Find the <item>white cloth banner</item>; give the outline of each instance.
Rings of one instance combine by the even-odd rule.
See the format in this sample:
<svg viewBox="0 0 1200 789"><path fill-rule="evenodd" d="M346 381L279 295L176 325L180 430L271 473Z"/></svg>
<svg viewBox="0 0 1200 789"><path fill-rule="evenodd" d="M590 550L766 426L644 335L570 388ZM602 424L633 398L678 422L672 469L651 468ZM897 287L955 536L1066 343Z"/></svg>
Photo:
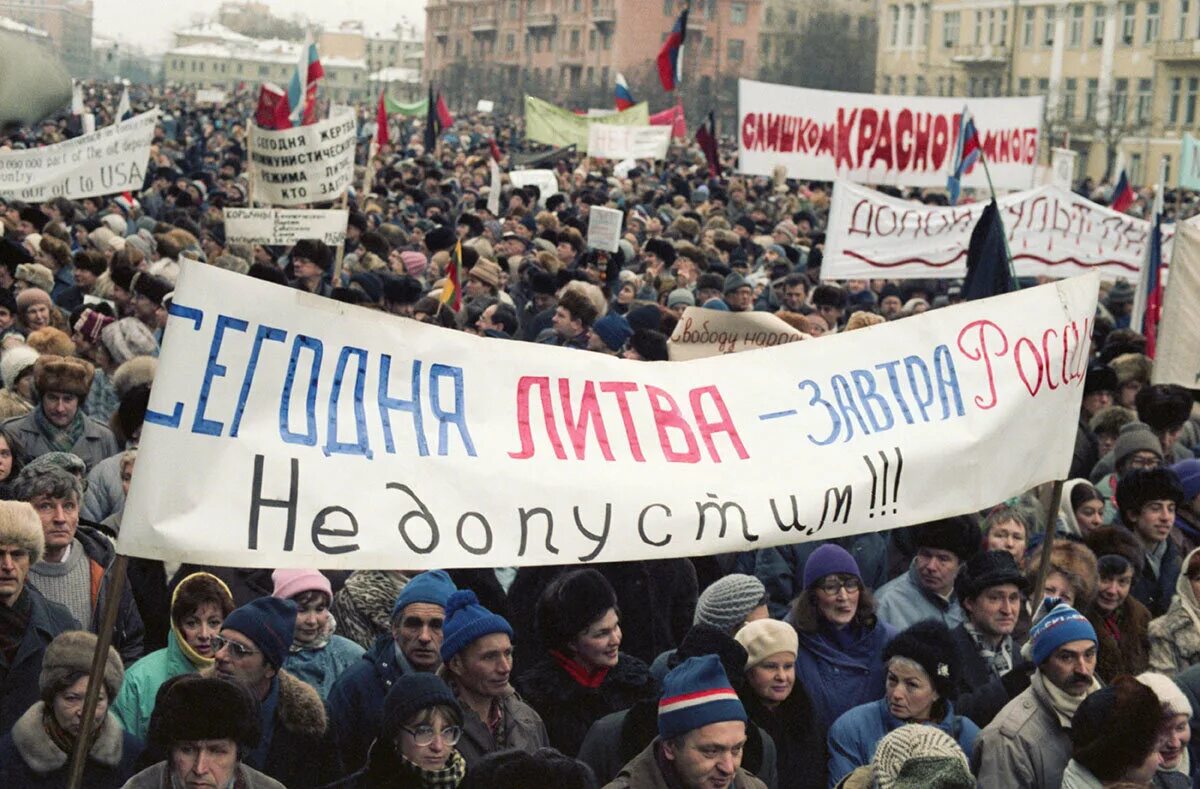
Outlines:
<svg viewBox="0 0 1200 789"><path fill-rule="evenodd" d="M480 99L477 103L477 111L483 113L493 113L495 104L493 100Z"/></svg>
<svg viewBox="0 0 1200 789"><path fill-rule="evenodd" d="M1178 225L1172 254L1169 281L1166 287L1162 316L1158 328L1152 379L1155 384L1176 384L1193 389L1200 388L1200 227L1189 221Z"/></svg>
<svg viewBox="0 0 1200 789"><path fill-rule="evenodd" d="M198 89L196 92L195 101L197 105L212 105L217 106L226 103L226 94L224 90L208 88L210 89Z"/></svg>
<svg viewBox="0 0 1200 789"><path fill-rule="evenodd" d="M320 240L331 246L344 242L348 220L348 210L320 210L252 208L225 208L223 213L226 240L265 245L291 245L303 239Z"/></svg>
<svg viewBox="0 0 1200 789"><path fill-rule="evenodd" d="M615 561L714 554L889 529L979 509L1068 473L1099 283L1094 274L935 311L868 329L758 351L678 363L635 362L571 349L492 340L401 319L185 260L177 284L118 544L124 555L240 567L378 568L490 567Z"/></svg>
<svg viewBox="0 0 1200 789"><path fill-rule="evenodd" d="M543 204L548 197L558 193L558 180L554 171L545 169L534 169L530 170L515 170L508 173L509 179L512 185L519 188L531 185L539 188L540 194L540 200Z"/></svg>
<svg viewBox="0 0 1200 789"><path fill-rule="evenodd" d="M279 131L270 131L252 126L250 181L254 197L257 202L280 206L296 206L336 199L349 187L353 179L356 138L356 121L352 111L339 113L329 118L310 125Z"/></svg>
<svg viewBox="0 0 1200 789"><path fill-rule="evenodd" d="M966 258L971 234L986 204L981 202L950 207L936 206L893 198L868 187L839 181L835 185L827 228L821 276L828 279L887 278L964 278ZM1142 265L1150 230L1149 222L1110 210L1072 192L1052 186L1002 196L998 202L1017 276L1067 277L1094 269L1106 279L1135 278Z"/></svg>
<svg viewBox="0 0 1200 789"><path fill-rule="evenodd" d="M770 176L775 166L784 165L790 178L821 180L845 179L861 183L944 188L952 166L959 119L965 103L963 98L878 95L817 90L741 79L739 83L739 160L742 173ZM974 98L965 101L973 115L996 188L1025 189L1033 186L1042 118L1042 97ZM963 180L964 187L987 187L983 166L978 165Z"/></svg>
<svg viewBox="0 0 1200 789"><path fill-rule="evenodd" d="M31 202L47 201L55 197L79 198L141 190L147 169L154 130L159 114L155 109L74 139L48 146L0 154L0 196Z"/></svg>
<svg viewBox="0 0 1200 789"><path fill-rule="evenodd" d="M589 124L588 129L588 156L596 158L622 160L627 159L651 159L660 160L665 158L670 144L671 134L671 126L624 126L600 124Z"/></svg>
<svg viewBox="0 0 1200 789"><path fill-rule="evenodd" d="M737 313L692 306L686 308L668 342L669 357L671 361L685 361L776 346L811 338L770 313L754 311Z"/></svg>

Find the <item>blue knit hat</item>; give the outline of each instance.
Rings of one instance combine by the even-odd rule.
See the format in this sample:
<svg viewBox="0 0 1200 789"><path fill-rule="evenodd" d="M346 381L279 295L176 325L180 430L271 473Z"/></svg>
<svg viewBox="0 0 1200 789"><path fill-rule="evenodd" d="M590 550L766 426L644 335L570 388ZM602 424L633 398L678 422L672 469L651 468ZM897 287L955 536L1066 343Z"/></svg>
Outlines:
<svg viewBox="0 0 1200 789"><path fill-rule="evenodd" d="M689 658L668 673L663 680L663 692L658 709L658 729L661 739L669 739L713 723L729 721L748 721L747 713L729 681L718 656L711 654Z"/></svg>
<svg viewBox="0 0 1200 789"><path fill-rule="evenodd" d="M398 596L392 611L393 620L407 606L414 603L426 603L440 606L445 608L450 597L458 589L450 577L444 570L433 570L418 574L407 583Z"/></svg>
<svg viewBox="0 0 1200 789"><path fill-rule="evenodd" d="M477 639L495 633L505 633L512 639L513 631L508 621L484 607L480 604L474 591L468 589L455 591L450 597L447 604L443 628L443 643L441 647L441 656L443 663L447 663L457 654Z"/></svg>
<svg viewBox="0 0 1200 789"><path fill-rule="evenodd" d="M1079 612L1067 604L1058 601L1045 616L1034 624L1030 631L1030 641L1033 663L1040 666L1056 650L1063 645L1072 641L1087 640L1097 643L1097 635L1091 623Z"/></svg>
<svg viewBox="0 0 1200 789"><path fill-rule="evenodd" d="M805 590L809 589L821 579L831 574L845 574L857 577L861 580L861 572L854 557L839 545L831 543L827 543L817 548L809 557L804 565L803 576L803 586Z"/></svg>
<svg viewBox="0 0 1200 789"><path fill-rule="evenodd" d="M620 351L632 335L633 330L625 316L610 312L593 323L592 330L611 351Z"/></svg>
<svg viewBox="0 0 1200 789"><path fill-rule="evenodd" d="M221 630L234 630L248 637L262 652L266 661L276 668L281 667L288 654L294 639L294 632L298 609L293 600L262 596L234 610L224 619Z"/></svg>

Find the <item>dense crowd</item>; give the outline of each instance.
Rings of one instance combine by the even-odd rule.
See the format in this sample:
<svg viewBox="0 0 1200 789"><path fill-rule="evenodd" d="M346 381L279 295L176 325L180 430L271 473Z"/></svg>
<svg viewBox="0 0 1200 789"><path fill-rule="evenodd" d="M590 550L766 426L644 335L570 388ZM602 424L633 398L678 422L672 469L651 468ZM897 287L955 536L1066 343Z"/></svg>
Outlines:
<svg viewBox="0 0 1200 789"><path fill-rule="evenodd" d="M1131 285L1107 284L1097 315L1070 478L1052 519L1032 491L986 510L896 530L711 557L572 566L334 572L246 569L130 559L128 585L113 583L115 547L176 277L185 259L494 341L546 343L636 360L666 361L668 340L686 307L775 314L810 340L914 315L959 300L956 281L823 281L820 268L830 185L734 175L735 151L723 145L716 175L698 147L674 146L667 159L616 175L612 164L524 143L520 120L466 115L424 151L423 120L393 119L392 140L367 167L373 114L361 109L360 160L343 253L315 240L283 248L227 240L221 209L249 204L244 131L253 107L246 95L214 108L196 108L188 90L134 91L135 108L162 108L144 188L133 194L29 204L0 200L0 742L0 787L62 787L77 742L101 612L114 600L117 614L83 773L86 787L698 787L1191 787L1198 763L1190 740L1200 709L1200 420L1191 390L1153 384L1145 337L1130 329ZM505 171L520 161L555 170L556 194L503 182L498 211L489 211L491 142L498 143ZM614 254L587 247L588 213L595 205L623 211L623 236ZM0 139L0 150L53 143L78 133L78 118L60 118ZM117 102L113 86L90 85L86 102L104 126ZM463 306L456 312L441 297L460 241ZM1050 572L1037 587L1045 546Z"/></svg>

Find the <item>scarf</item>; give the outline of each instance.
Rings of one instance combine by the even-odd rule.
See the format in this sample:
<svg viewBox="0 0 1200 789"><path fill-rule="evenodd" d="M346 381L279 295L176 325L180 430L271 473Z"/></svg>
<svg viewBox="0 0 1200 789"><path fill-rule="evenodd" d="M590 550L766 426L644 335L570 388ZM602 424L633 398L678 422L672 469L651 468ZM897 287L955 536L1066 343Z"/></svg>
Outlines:
<svg viewBox="0 0 1200 789"><path fill-rule="evenodd" d="M467 766L465 760L457 750L452 750L446 766L438 770L427 770L420 767L399 753L401 771L417 777L426 789L456 789L465 777Z"/></svg>
<svg viewBox="0 0 1200 789"><path fill-rule="evenodd" d="M39 406L33 411L35 422L39 430L51 446L51 451L70 452L83 435L85 427L85 422L82 407L78 410L69 426L62 428L52 424L45 416L43 409Z"/></svg>
<svg viewBox="0 0 1200 789"><path fill-rule="evenodd" d="M862 639L864 629L854 621L845 626L840 627L822 617L818 617L818 632L840 652L847 652Z"/></svg>
<svg viewBox="0 0 1200 789"><path fill-rule="evenodd" d="M45 732L52 743L65 754L69 756L73 753L77 739L75 735L71 734L61 727L51 711L50 707L46 706L43 711L42 724ZM90 753L103 727L103 721L100 726L94 727L89 734L86 751Z"/></svg>
<svg viewBox="0 0 1200 789"><path fill-rule="evenodd" d="M1119 644L1121 640L1121 632L1118 617L1120 610L1119 608L1103 618L1102 622L1105 630Z"/></svg>
<svg viewBox="0 0 1200 789"><path fill-rule="evenodd" d="M32 604L28 593L23 589L12 607L0 603L0 657L3 661L3 670L5 674L14 661L27 629L31 615Z"/></svg>
<svg viewBox="0 0 1200 789"><path fill-rule="evenodd" d="M601 685L609 672L609 667L603 667L593 671L558 650L550 650L551 655L559 666L577 683L587 688L595 689Z"/></svg>
<svg viewBox="0 0 1200 789"><path fill-rule="evenodd" d="M964 628L971 637L980 656L988 665L993 678L999 678L1004 676L1013 668L1013 640L1011 635L1004 636L998 647L993 646L990 641L969 622L964 622Z"/></svg>
<svg viewBox="0 0 1200 789"><path fill-rule="evenodd" d="M1200 551L1200 547L1188 553L1182 563L1183 571L1179 574L1176 585L1176 595L1171 606L1179 605L1189 618L1196 629L1200 631L1200 601L1197 600L1186 572L1186 569L1194 556Z"/></svg>
<svg viewBox="0 0 1200 789"><path fill-rule="evenodd" d="M1050 702L1051 707L1063 729L1070 729L1073 716L1087 695L1102 688L1099 682L1093 675L1092 684L1084 696L1074 696L1065 692L1052 683L1046 681L1039 671L1035 671L1032 678L1032 684L1044 690Z"/></svg>

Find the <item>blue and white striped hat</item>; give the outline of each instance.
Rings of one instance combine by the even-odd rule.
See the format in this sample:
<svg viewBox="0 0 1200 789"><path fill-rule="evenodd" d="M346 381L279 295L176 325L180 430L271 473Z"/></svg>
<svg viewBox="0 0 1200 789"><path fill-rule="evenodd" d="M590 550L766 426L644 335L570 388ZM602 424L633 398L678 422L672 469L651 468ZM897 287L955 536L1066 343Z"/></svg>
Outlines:
<svg viewBox="0 0 1200 789"><path fill-rule="evenodd" d="M713 723L729 721L748 721L747 713L729 681L718 656L711 654L687 659L667 674L663 682L663 691L658 710L658 729L661 739L669 739Z"/></svg>

